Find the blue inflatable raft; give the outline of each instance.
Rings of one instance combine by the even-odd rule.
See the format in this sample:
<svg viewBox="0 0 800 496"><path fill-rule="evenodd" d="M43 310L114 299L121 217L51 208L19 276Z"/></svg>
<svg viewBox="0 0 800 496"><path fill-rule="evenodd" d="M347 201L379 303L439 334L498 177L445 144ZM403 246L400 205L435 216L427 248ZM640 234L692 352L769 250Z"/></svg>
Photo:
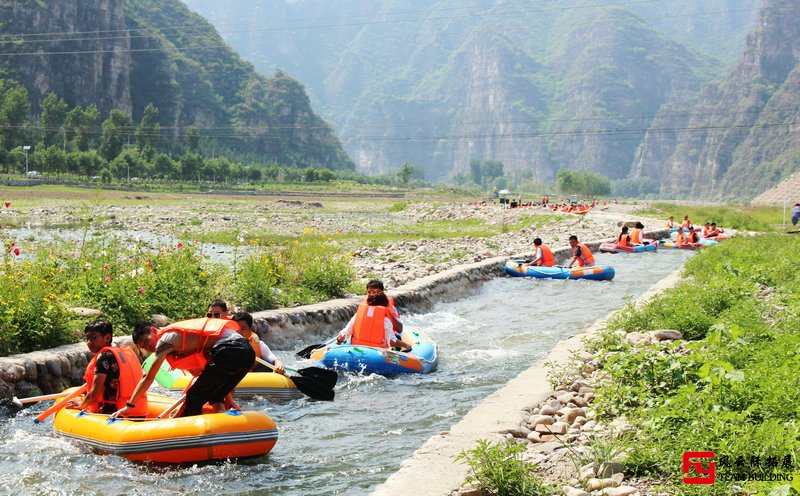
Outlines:
<svg viewBox="0 0 800 496"><path fill-rule="evenodd" d="M515 277L526 277L560 279L578 279L601 280L612 280L615 275L615 269L610 266L595 266L567 268L558 266L549 267L541 266L525 266L522 260L510 260L503 265L503 270L509 275Z"/></svg>
<svg viewBox="0 0 800 496"><path fill-rule="evenodd" d="M434 371L438 364L438 346L426 335L422 329L416 327L404 331L402 337L404 342L411 344L412 348L410 352L403 352L361 345L353 345L348 342L337 345L334 341L327 343L325 347L312 351L310 358L317 361L327 368L366 374L374 373L384 375L393 375L407 373L425 374Z"/></svg>

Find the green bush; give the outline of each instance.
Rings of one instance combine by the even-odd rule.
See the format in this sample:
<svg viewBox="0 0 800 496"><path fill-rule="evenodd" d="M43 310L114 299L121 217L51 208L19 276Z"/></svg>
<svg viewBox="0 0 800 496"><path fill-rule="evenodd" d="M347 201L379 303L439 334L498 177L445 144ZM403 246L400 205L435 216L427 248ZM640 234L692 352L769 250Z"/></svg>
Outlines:
<svg viewBox="0 0 800 496"><path fill-rule="evenodd" d="M276 307L275 288L280 279L280 274L283 264L275 258L271 252L262 247L256 251L247 255L235 263L234 276L232 287L233 298L245 311L258 311Z"/></svg>
<svg viewBox="0 0 800 496"><path fill-rule="evenodd" d="M157 252L140 243L129 244L112 238L105 240L96 239L85 243L77 257L65 257L66 286L73 295L69 300L71 304L96 308L102 311L114 325L124 332L130 330L136 323L152 314L162 314L174 319L194 318L205 313L208 302L215 296L216 283L219 276L219 268L207 267L197 247L193 244L161 247Z"/></svg>
<svg viewBox="0 0 800 496"><path fill-rule="evenodd" d="M48 348L75 341L75 337L69 327L69 320L64 306L60 304L59 299L62 295L60 270L58 264L41 254L33 261L22 261L12 254L15 246L8 242L0 267L0 356L28 352Z"/></svg>
<svg viewBox="0 0 800 496"><path fill-rule="evenodd" d="M477 440L477 446L469 450L462 451L455 461L463 461L469 466L470 472L468 482L476 484L483 494L503 496L533 496L554 494L555 490L541 483L533 474L534 466L522 461L521 455L526 449L524 445L510 441L506 441L492 445L486 440Z"/></svg>

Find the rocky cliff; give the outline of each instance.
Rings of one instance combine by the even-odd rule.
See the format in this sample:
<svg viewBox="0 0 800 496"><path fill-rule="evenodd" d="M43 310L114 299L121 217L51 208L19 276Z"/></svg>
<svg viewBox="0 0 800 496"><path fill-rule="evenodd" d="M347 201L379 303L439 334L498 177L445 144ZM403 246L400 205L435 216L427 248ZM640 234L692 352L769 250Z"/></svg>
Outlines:
<svg viewBox="0 0 800 496"><path fill-rule="evenodd" d="M212 0L185 0L187 4L222 28L225 39L262 70L285 69L300 78L325 117L331 121L361 170L389 171L407 160L425 169L430 179L450 178L467 169L470 159L501 160L509 172L533 179L551 180L559 168L597 171L616 179L631 175L638 147L666 104L682 112L696 99L701 87L720 75L741 51L745 34L753 26L761 0L718 0L601 4L571 1L494 2L478 6L452 0L354 2L350 0L267 0L256 3L232 0L224 5Z"/></svg>
<svg viewBox="0 0 800 496"><path fill-rule="evenodd" d="M800 3L789 0L766 0L754 32L748 36L745 49L736 66L721 83L705 88L696 104L679 118L664 109L649 134L655 140L646 139L639 151L633 175L659 177L663 194L714 198L751 197L773 186L800 168L800 108L796 105L800 95L800 68L798 64L800 53L800 28L796 22L800 15ZM659 140L658 135L669 135L666 142Z"/></svg>

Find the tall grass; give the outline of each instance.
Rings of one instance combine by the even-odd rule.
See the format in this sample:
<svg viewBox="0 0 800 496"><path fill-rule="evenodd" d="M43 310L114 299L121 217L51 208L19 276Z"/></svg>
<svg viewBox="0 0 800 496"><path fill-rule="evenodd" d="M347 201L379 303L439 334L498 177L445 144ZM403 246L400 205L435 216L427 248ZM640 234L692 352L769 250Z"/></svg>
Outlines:
<svg viewBox="0 0 800 496"><path fill-rule="evenodd" d="M783 209L778 207L761 207L730 205L708 205L700 206L671 204L673 203L653 203L650 207L636 212L641 215L663 219L665 223L669 216L673 216L676 222L680 223L686 214L692 223L697 226L710 222L715 222L719 227L760 232L772 232L780 230L783 224Z"/></svg>
<svg viewBox="0 0 800 496"><path fill-rule="evenodd" d="M800 390L797 386L797 371L800 366L800 271L796 270L800 261L795 238L776 234L729 240L693 258L685 267L686 282L638 309L631 308L609 324L611 329L643 331L665 327L681 329L691 341L651 347L633 347L612 332L604 333L594 345L601 350L602 367L612 380L598 389L594 407L603 421L624 414L638 425L637 441L625 463L627 473L672 481L667 492L678 494L731 494L734 482L753 492L776 486L791 492L786 482L754 482L745 480L748 473L795 472L800 451ZM712 451L716 454L717 480L713 487L682 484L682 454L686 451Z"/></svg>

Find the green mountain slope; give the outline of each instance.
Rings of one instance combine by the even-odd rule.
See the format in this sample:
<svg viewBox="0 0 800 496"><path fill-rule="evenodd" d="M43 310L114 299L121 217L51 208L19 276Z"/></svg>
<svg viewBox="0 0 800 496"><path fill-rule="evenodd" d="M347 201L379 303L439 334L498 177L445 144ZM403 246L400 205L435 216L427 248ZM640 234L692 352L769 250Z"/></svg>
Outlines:
<svg viewBox="0 0 800 496"><path fill-rule="evenodd" d="M214 152L264 163L275 162L288 165L351 168L355 167L329 126L314 113L302 85L282 72L270 77L261 76L228 47L210 24L176 0L89 0L78 2L39 0L35 2L0 1L0 33L5 41L0 57L0 69L7 85L18 82L28 89L34 113L38 113L45 95L55 91L70 107L95 104L103 117L113 109L120 109L138 122L147 104L156 105L164 148L180 152L187 127L197 126L204 146Z"/></svg>

